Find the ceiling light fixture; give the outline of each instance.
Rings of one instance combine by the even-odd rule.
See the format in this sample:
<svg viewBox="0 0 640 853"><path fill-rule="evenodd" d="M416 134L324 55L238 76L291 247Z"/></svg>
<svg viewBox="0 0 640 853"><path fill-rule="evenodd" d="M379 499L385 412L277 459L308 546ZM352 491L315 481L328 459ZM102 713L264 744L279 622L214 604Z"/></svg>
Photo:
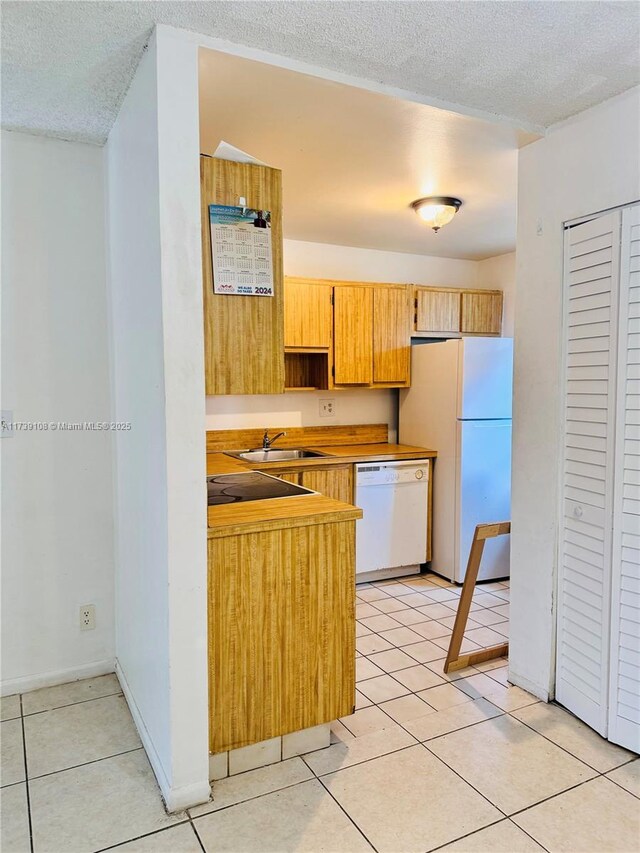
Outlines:
<svg viewBox="0 0 640 853"><path fill-rule="evenodd" d="M440 228L451 221L462 204L461 200L455 197L437 196L430 196L413 201L411 206L420 217L437 233Z"/></svg>

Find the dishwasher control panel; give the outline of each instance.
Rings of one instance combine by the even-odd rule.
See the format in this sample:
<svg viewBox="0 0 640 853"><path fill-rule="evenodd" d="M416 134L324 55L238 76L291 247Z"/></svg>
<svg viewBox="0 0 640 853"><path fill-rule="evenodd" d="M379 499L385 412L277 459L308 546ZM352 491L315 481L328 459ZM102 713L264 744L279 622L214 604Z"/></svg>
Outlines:
<svg viewBox="0 0 640 853"><path fill-rule="evenodd" d="M428 480L428 467L423 464L413 462L409 463L395 463L371 465L361 464L356 466L357 478L357 485L363 486L402 483L408 483L423 480Z"/></svg>

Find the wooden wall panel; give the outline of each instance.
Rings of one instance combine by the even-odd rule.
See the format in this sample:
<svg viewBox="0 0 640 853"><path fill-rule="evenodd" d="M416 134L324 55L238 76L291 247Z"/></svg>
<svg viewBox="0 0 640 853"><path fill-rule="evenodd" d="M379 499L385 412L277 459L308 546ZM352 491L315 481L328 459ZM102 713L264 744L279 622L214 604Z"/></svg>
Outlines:
<svg viewBox="0 0 640 853"><path fill-rule="evenodd" d="M373 314L373 293L372 288L342 286L334 288L334 379L336 385L370 385L373 377L373 336L372 332Z"/></svg>
<svg viewBox="0 0 640 853"><path fill-rule="evenodd" d="M415 331L442 332L460 332L461 292L425 290L418 288L416 292L417 307Z"/></svg>
<svg viewBox="0 0 640 853"><path fill-rule="evenodd" d="M373 287L373 383L409 383L410 375L411 315L411 290L407 287Z"/></svg>
<svg viewBox="0 0 640 853"><path fill-rule="evenodd" d="M271 435L285 430L286 434L279 439L275 447L288 448L375 444L388 442L388 424L324 425L301 427L287 427L265 424ZM207 453L229 450L261 447L264 428L248 428L235 430L208 430L206 436Z"/></svg>
<svg viewBox="0 0 640 853"><path fill-rule="evenodd" d="M479 292L463 292L462 297L461 320L461 332L485 335L499 335L501 331L502 321L503 293L499 292Z"/></svg>
<svg viewBox="0 0 640 853"><path fill-rule="evenodd" d="M202 239L205 331L205 376L206 394L275 394L284 392L283 312L282 219L281 172L271 168L201 156ZM211 247L208 205L213 204L238 205L239 197L245 197L247 207L271 211L274 278L274 297L259 297L213 294Z"/></svg>
<svg viewBox="0 0 640 853"><path fill-rule="evenodd" d="M209 644L210 752L217 753L324 723L352 713L355 701L355 522L348 521L209 540L209 593L208 598Z"/></svg>

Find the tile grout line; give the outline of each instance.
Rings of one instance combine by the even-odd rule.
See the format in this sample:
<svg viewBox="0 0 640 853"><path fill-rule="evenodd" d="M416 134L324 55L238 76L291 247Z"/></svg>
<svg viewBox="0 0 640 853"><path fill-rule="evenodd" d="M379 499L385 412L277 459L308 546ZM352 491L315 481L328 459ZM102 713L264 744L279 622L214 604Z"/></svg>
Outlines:
<svg viewBox="0 0 640 853"><path fill-rule="evenodd" d="M458 681L463 681L476 675L486 675L500 687L504 689L508 689L508 685L506 685L497 679L490 676L489 674L492 670L485 672L476 669L472 665L467 668L473 671L468 675L457 678L451 678L447 679L430 669L429 664L433 664L439 661L445 660L445 658L437 658L431 661L421 662L416 659L413 659L414 662L408 666L399 668L391 671L384 671L379 675L374 675L356 682L356 689L360 689L358 686L366 683L382 676L383 675L387 675L395 680L393 674L412 669L417 666L423 666L431 672L437 677L442 678L442 684L437 684L427 688L423 690L428 690L436 687L440 687L444 684L450 684L455 686ZM363 655L361 657L371 660L368 656ZM403 687L407 687L402 682L398 682ZM496 669L502 668L504 667L496 667ZM361 693L366 696L361 689ZM498 689L494 692L500 692ZM399 648L396 650L404 650ZM394 697L398 699L402 697ZM391 649L386 651L392 651Z"/></svg>
<svg viewBox="0 0 640 853"><path fill-rule="evenodd" d="M452 844L462 841L484 830L492 827L504 822L505 818L501 817L495 821L456 838L450 840L434 848L430 848L424 853L436 853ZM508 816L505 820L509 820Z"/></svg>
<svg viewBox="0 0 640 853"><path fill-rule="evenodd" d="M327 787L326 785L320 777L316 776L316 780L319 782L323 789L346 816L350 823L354 826L356 830L363 838L368 845L377 853L378 853L378 850L374 844L337 799ZM313 771L306 762L303 757L302 759L312 773Z"/></svg>
<svg viewBox="0 0 640 853"><path fill-rule="evenodd" d="M80 704L85 704L89 702L97 701L115 696L122 696L124 695L121 690L111 693L101 696L91 697L87 699L78 700L77 702L70 702L66 704L31 712L24 714L24 717L34 717L45 713L49 713L71 707Z"/></svg>
<svg viewBox="0 0 640 853"><path fill-rule="evenodd" d="M441 600L430 598L428 593L422 593L417 589L413 589L408 593L404 593L400 595L386 595L386 597L370 600L359 598L359 602L368 604L386 615L390 615L394 612L399 612L405 609L413 609L420 613L419 608L433 605L434 604L440 604L450 609L452 609L448 602L459 601L462 592L451 593L454 597ZM394 611L385 611L376 606L376 601L382 601L384 600L398 600L405 606ZM423 594L428 601L417 606L413 605L405 604L402 600L407 594ZM481 610L489 610L494 611L498 607L510 604L510 599L502 598L499 596L493 596L501 600L501 604L482 605L472 601ZM357 591L356 592L356 598L358 598ZM493 593L485 593L490 595ZM444 586L443 589L448 589Z"/></svg>
<svg viewBox="0 0 640 853"><path fill-rule="evenodd" d="M467 785L473 790L484 800L506 817L509 817L505 813L486 796L482 793L456 770L448 765L442 758L434 753L426 744L440 737L444 737L453 732L446 732L423 741L418 740L418 743L426 749L429 754L450 770ZM487 720L480 720L462 728L471 728L475 725L489 721ZM502 712L496 717L505 716L506 712L502 711L498 706L493 706ZM399 724L406 733L414 737L405 727ZM457 729L453 731L460 731L463 729ZM487 719L495 719L495 717Z"/></svg>
<svg viewBox="0 0 640 853"><path fill-rule="evenodd" d="M271 790L264 791L228 804L197 815L190 815L190 809L201 808L208 804L202 804L191 807L186 810L190 820L194 822L211 815L223 812L235 806L279 792L293 788L306 782L313 781L318 778L300 755L292 758L300 758L312 774L311 778L300 780L286 784ZM237 779L245 774L270 767L275 767L277 763L244 771L233 776L227 776L220 780L212 780L215 781L224 781L228 779ZM212 800L215 802L215 795Z"/></svg>
<svg viewBox="0 0 640 853"><path fill-rule="evenodd" d="M621 766L623 766L633 760L623 762L622 764L614 766L610 770L602 771L590 764L583 758L579 757L568 748L554 741L544 733L539 731L525 721L518 718L515 714L516 711L520 711L527 707L531 707L535 703L531 703L531 705L523 706L506 713L518 722L523 724L530 730L544 738L548 742L555 746L596 773L599 776L605 776L605 774L611 772ZM555 703L543 703L539 701L539 704L551 704L557 707L563 708ZM607 743L611 743L609 740L603 739Z"/></svg>
<svg viewBox="0 0 640 853"><path fill-rule="evenodd" d="M459 772L449 765L439 756L432 751L426 744L428 742L421 742L421 744L429 753L432 756L451 771L469 787L474 791L485 801L499 812L503 817L502 819L510 817L501 808L489 799L487 795L484 794L479 790L468 780L463 777L460 772Z"/></svg>
<svg viewBox="0 0 640 853"><path fill-rule="evenodd" d="M33 836L33 827L31 807L31 803L26 744L26 737L23 712L23 699L22 694L19 694L20 710L20 715L23 745L23 754L25 774L25 789L27 805L27 811L29 834L30 853L34 853Z"/></svg>
<svg viewBox="0 0 640 853"><path fill-rule="evenodd" d="M550 853L552 852L526 830L511 820L511 816L508 819L510 823L532 840L532 841L540 846L546 853Z"/></svg>
<svg viewBox="0 0 640 853"><path fill-rule="evenodd" d="M184 820L180 820L168 826L124 840L108 846L99 848L91 853L102 853L109 850L116 850L126 844L156 835L166 831L171 828L184 825L190 822L187 816Z"/></svg>
<svg viewBox="0 0 640 853"><path fill-rule="evenodd" d="M594 781L604 774L598 774L595 776L581 781L563 790L553 794L514 812L507 816L512 819L543 804Z"/></svg>
<svg viewBox="0 0 640 853"><path fill-rule="evenodd" d="M316 779L320 780L325 776L334 774L350 768L351 767L361 766L382 757L399 753L407 749L412 748L420 744L420 743L415 737L411 736L415 742L386 752L379 755L375 755L362 761L347 765L346 767L340 767L334 770L330 770L323 773L316 773L310 765L307 765ZM331 744L331 746L338 745L336 744ZM353 739L357 739L355 735ZM383 729L378 731L384 731ZM305 759L305 764L307 763Z"/></svg>
<svg viewBox="0 0 640 853"><path fill-rule="evenodd" d="M205 850L204 844L198 832L193 818L189 814L189 821L198 843L203 853L207 853L206 848Z"/></svg>
<svg viewBox="0 0 640 853"><path fill-rule="evenodd" d="M269 795L294 788L300 785L315 781L320 783L324 789L332 798L344 813L357 830L373 848L378 853L376 849L358 826L354 822L352 818L345 811L341 805L325 787L320 776L316 774L304 758L304 755L292 756L299 758L312 775L311 778L305 779L267 791L265 791L238 801L202 814L201 815L191 816L188 809L187 813L195 830L195 822L212 815L226 811L236 806L269 796ZM228 778L235 778L244 774L236 774L236 777L225 777ZM315 753L322 750L314 750ZM243 771L249 773L254 771ZM202 845L199 835L198 839ZM396 752L401 751L401 749L394 751ZM254 768L258 770L263 768Z"/></svg>
<svg viewBox="0 0 640 853"><path fill-rule="evenodd" d="M604 773L601 776L614 784L622 790L627 792L640 801L640 795L637 795L619 783L615 780L606 775L610 773L628 764L632 763L639 759L636 757L622 765Z"/></svg>
<svg viewBox="0 0 640 853"><path fill-rule="evenodd" d="M131 749L94 759L74 765L45 773L37 776L31 777L30 781L36 781L42 779L72 770L91 765L99 762L109 760L124 755L130 754L137 751L144 750L144 746L140 746Z"/></svg>

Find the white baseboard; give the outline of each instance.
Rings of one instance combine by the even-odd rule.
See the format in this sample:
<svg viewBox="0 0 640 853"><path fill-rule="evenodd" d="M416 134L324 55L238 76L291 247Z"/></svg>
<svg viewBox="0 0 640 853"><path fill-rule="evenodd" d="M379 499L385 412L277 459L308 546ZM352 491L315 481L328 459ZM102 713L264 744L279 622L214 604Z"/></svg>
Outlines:
<svg viewBox="0 0 640 853"><path fill-rule="evenodd" d="M167 811L169 813L179 812L192 807L209 802L211 799L211 785L208 781L204 784L198 783L171 790L168 795L163 794Z"/></svg>
<svg viewBox="0 0 640 853"><path fill-rule="evenodd" d="M174 813L209 801L211 797L211 788L208 780L198 783L177 788L172 787L167 777L166 772L135 700L120 663L116 659L115 670L142 743L158 783L167 812Z"/></svg>
<svg viewBox="0 0 640 853"><path fill-rule="evenodd" d="M82 679L100 676L114 672L115 668L115 660L111 658L65 669L52 671L11 679L5 679L0 682L0 696L6 696L18 693L24 693L41 688L54 686Z"/></svg>
<svg viewBox="0 0 640 853"><path fill-rule="evenodd" d="M549 702L550 696L549 690L541 687L541 686L532 682L527 678L520 675L509 667L509 673L508 678L509 682L525 690L545 702Z"/></svg>

